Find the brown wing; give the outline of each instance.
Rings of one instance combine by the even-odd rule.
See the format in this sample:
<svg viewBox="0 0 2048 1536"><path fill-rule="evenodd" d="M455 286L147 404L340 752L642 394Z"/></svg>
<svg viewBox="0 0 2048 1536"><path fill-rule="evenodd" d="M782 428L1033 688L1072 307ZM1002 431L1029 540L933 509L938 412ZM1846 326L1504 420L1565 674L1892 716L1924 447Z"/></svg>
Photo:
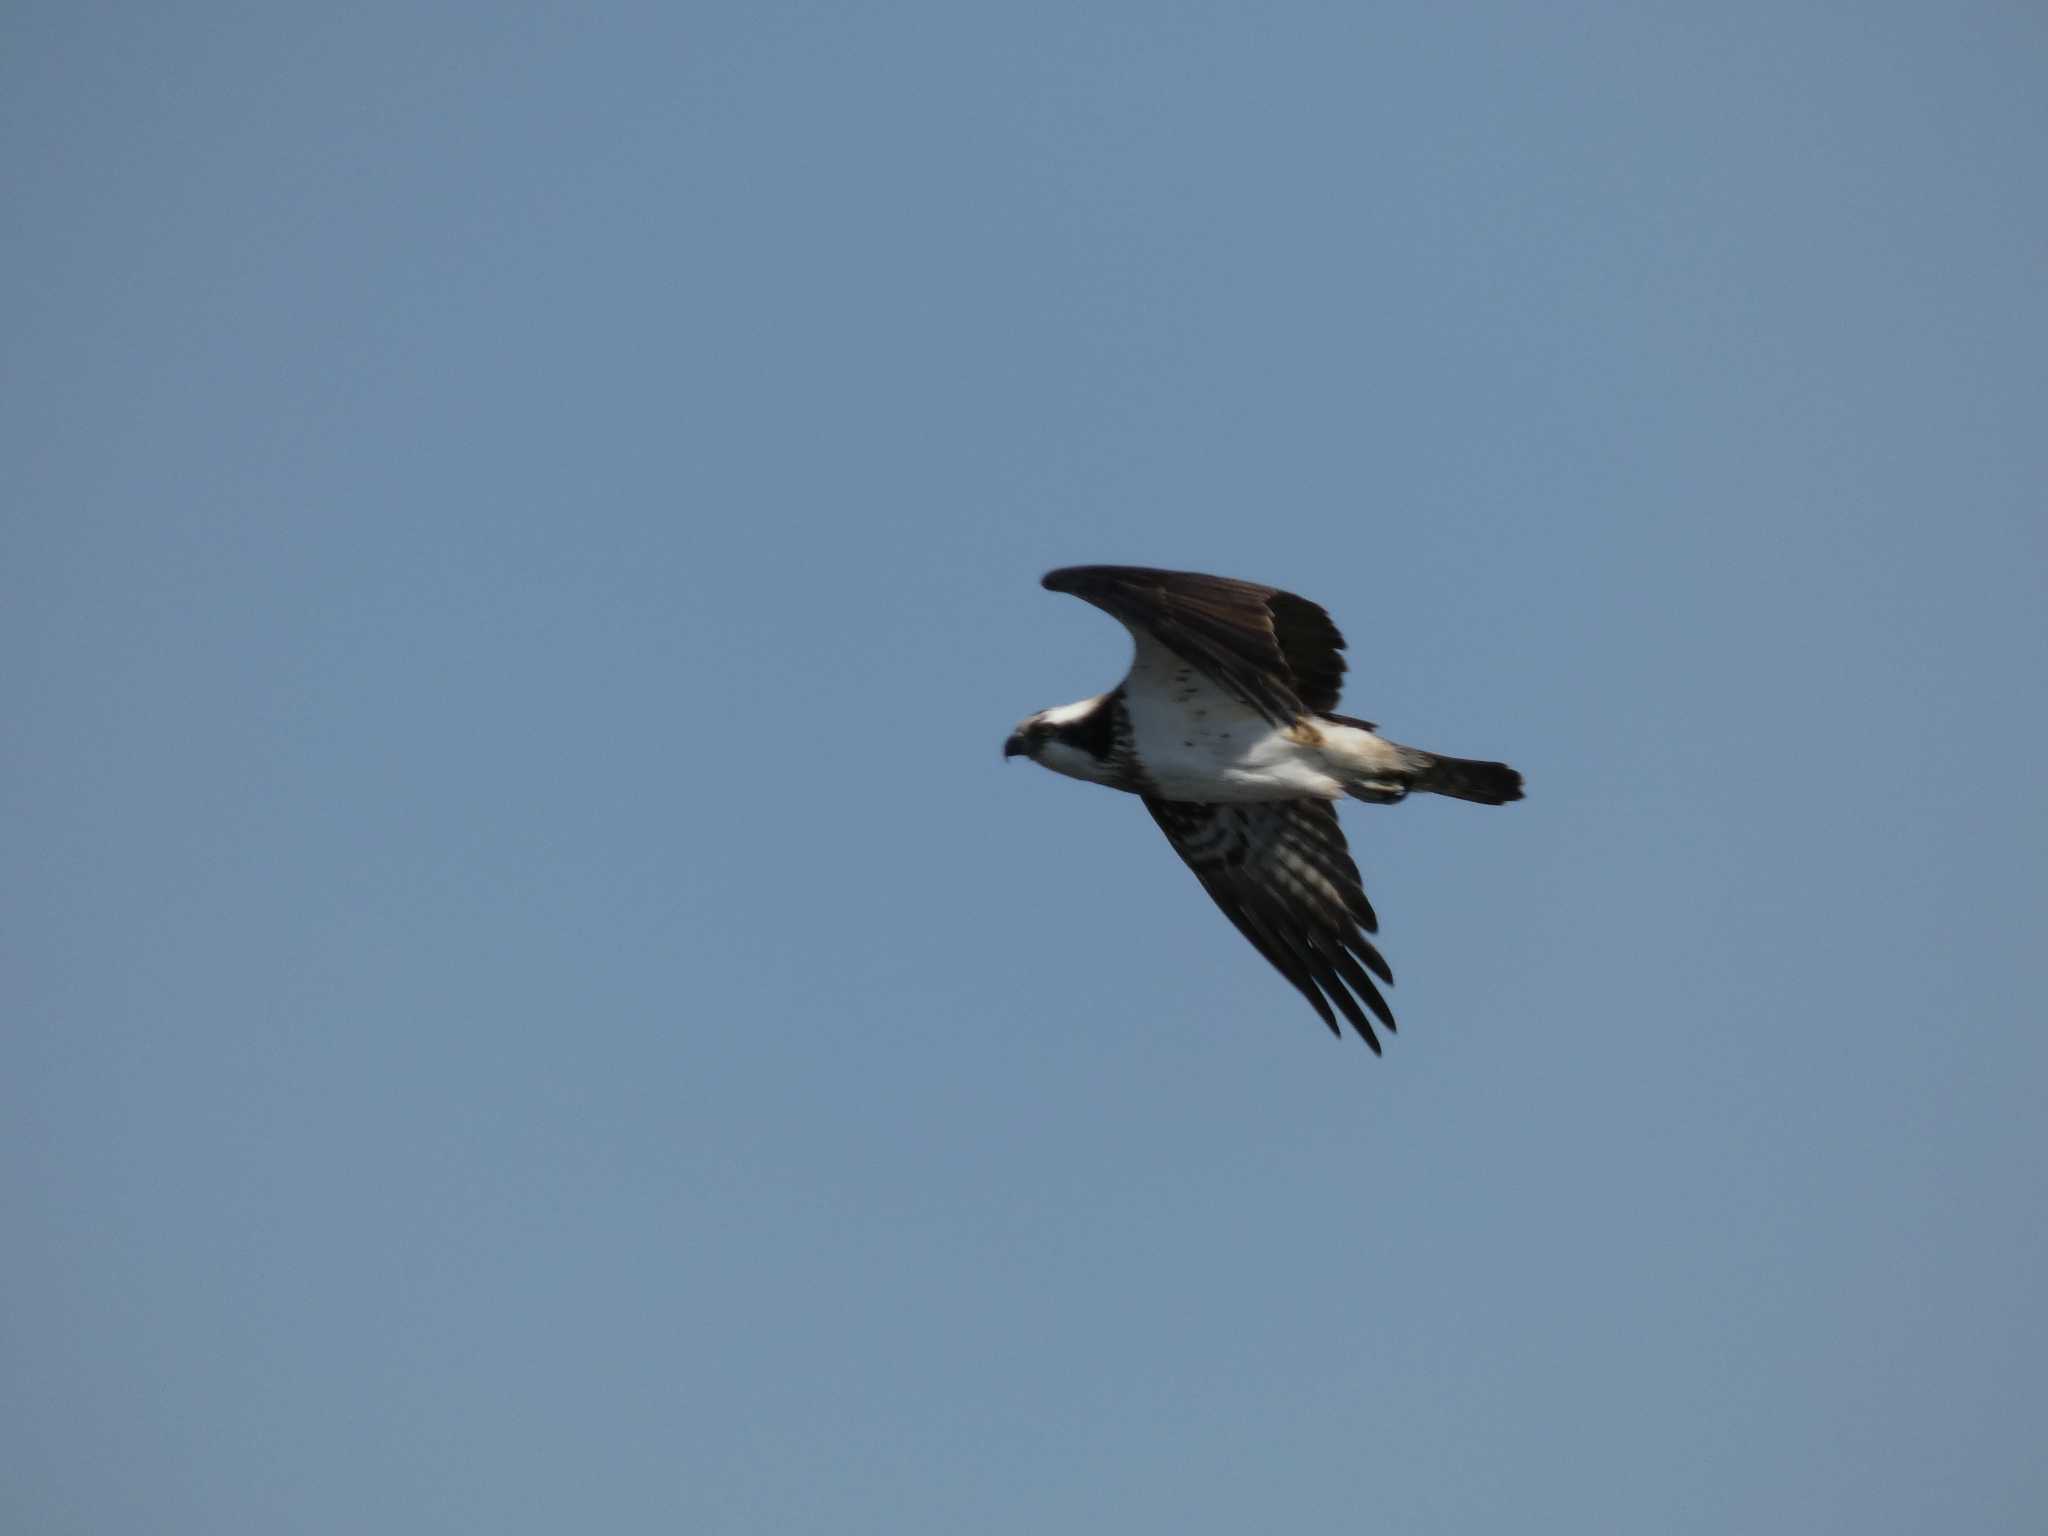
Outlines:
<svg viewBox="0 0 2048 1536"><path fill-rule="evenodd" d="M1322 607L1272 587L1194 573L1115 566L1080 566L1053 570L1041 582L1047 589L1079 596L1135 629L1144 630L1276 724L1288 725L1305 713L1326 713L1336 706L1345 669L1343 637Z"/></svg>
<svg viewBox="0 0 2048 1536"><path fill-rule="evenodd" d="M1382 1049L1366 1013L1367 1008L1391 1032L1396 1023L1375 980L1391 985L1391 970L1366 935L1377 930L1377 918L1363 890L1332 805L1320 800L1238 803L1197 803L1144 797L1148 811L1222 911L1261 954L1309 1000L1333 1034L1340 1034L1332 1002L1376 1055Z"/></svg>

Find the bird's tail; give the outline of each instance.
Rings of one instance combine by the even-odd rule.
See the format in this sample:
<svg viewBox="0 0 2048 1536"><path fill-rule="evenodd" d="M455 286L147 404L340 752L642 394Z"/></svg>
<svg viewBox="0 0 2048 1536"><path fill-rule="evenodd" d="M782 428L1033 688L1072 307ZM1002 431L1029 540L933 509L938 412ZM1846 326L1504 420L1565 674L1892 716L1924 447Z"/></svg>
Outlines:
<svg viewBox="0 0 2048 1536"><path fill-rule="evenodd" d="M1497 805L1523 799L1522 775L1504 763L1442 756L1410 748L1403 748L1404 764L1408 771L1408 788L1414 791L1429 792L1487 805Z"/></svg>

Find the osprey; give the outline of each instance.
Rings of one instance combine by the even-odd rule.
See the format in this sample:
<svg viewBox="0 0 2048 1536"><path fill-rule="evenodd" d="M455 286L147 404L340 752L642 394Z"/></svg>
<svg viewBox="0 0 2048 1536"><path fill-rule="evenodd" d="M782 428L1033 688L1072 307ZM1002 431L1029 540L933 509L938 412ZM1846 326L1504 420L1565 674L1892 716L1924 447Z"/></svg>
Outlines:
<svg viewBox="0 0 2048 1536"><path fill-rule="evenodd" d="M1135 641L1135 658L1124 681L1105 694L1040 712L1022 721L1006 741L1004 757L1023 755L1060 774L1136 794L1215 903L1259 953L1305 996L1334 1035L1341 1035L1332 1003L1376 1055L1381 1048L1366 1009L1392 1032L1396 1024L1376 981L1391 985L1391 971L1368 937L1378 926L1333 808L1343 796L1389 805L1418 790L1494 806L1522 798L1522 776L1505 764L1439 756L1382 739L1371 722L1334 713L1344 672L1344 639L1322 606L1272 587L1200 574L1135 567L1079 566L1050 571L1042 586L1082 598L1122 622Z"/></svg>

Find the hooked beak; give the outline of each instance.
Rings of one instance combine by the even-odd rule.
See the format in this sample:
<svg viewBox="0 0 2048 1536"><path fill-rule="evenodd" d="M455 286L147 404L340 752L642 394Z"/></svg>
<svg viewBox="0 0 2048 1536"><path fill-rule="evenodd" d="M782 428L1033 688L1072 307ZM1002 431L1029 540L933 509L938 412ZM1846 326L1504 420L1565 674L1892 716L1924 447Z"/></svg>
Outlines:
<svg viewBox="0 0 2048 1536"><path fill-rule="evenodd" d="M1012 757L1020 755L1029 756L1028 749L1025 738L1022 732L1016 732L1009 737L1004 745L1003 756L1006 761Z"/></svg>

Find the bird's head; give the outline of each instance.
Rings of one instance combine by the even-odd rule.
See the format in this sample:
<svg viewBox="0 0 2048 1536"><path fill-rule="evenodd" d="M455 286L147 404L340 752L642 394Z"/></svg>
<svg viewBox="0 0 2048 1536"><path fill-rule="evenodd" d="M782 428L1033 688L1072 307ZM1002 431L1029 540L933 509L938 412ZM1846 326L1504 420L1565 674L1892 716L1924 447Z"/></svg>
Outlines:
<svg viewBox="0 0 2048 1536"><path fill-rule="evenodd" d="M1024 756L1056 772L1093 782L1109 782L1111 768L1105 716L1101 714L1103 695L1071 704L1041 711L1020 722L1005 742L1004 757Z"/></svg>
<svg viewBox="0 0 2048 1536"><path fill-rule="evenodd" d="M1035 760L1053 729L1041 712L1028 717L1019 723L1006 740L1003 753L1005 760L1018 756L1024 756Z"/></svg>

